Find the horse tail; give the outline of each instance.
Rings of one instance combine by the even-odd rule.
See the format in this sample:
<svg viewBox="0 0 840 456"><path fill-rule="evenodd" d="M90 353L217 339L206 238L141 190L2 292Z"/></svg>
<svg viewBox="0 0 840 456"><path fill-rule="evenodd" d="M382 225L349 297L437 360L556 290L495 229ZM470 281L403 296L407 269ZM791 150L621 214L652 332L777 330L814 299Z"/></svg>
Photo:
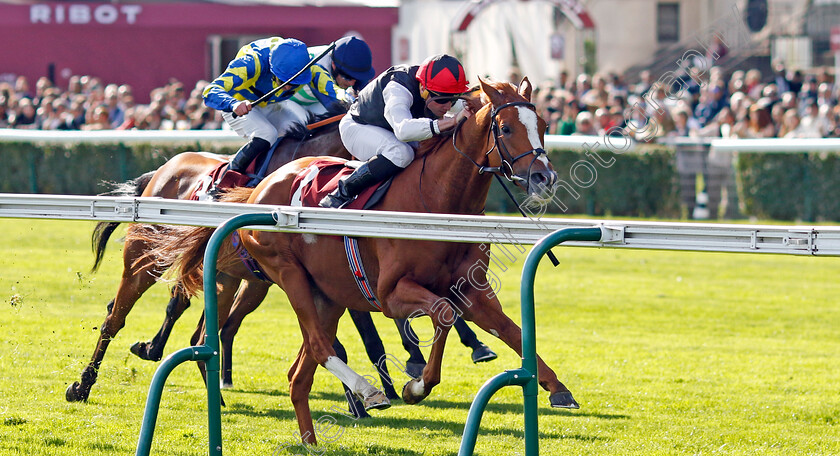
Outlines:
<svg viewBox="0 0 840 456"><path fill-rule="evenodd" d="M126 240L140 240L149 248L141 257L135 260L135 265L142 262L153 261L156 266L156 271L168 270L168 275L183 286L184 293L191 298L203 289L203 258L209 240L216 228L211 227L202 227L159 225L132 225L126 236ZM239 259L229 239L225 239L220 248L217 263L219 269L232 265ZM221 195L220 201L245 203L252 192L253 188L234 188Z"/></svg>
<svg viewBox="0 0 840 456"><path fill-rule="evenodd" d="M99 222L95 227L91 239L92 249L95 256L94 264L91 269L92 273L97 271L103 259L107 242L121 222ZM156 171L150 171L136 178L120 184L116 184L112 190L102 195L123 196L141 196Z"/></svg>

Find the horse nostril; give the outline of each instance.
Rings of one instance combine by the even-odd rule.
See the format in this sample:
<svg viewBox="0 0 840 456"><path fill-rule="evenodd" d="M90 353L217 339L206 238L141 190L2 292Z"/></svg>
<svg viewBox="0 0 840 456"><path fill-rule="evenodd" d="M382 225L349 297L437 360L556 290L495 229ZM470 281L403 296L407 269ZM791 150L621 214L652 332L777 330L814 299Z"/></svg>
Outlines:
<svg viewBox="0 0 840 456"><path fill-rule="evenodd" d="M550 177L545 174L547 173L541 172L533 172L531 175L531 181L532 185L540 187L551 186Z"/></svg>

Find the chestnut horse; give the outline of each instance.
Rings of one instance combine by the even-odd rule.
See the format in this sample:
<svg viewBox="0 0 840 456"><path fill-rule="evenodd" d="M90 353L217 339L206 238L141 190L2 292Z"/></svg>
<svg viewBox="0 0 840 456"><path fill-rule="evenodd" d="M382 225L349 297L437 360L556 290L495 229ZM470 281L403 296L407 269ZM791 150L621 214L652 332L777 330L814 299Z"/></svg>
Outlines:
<svg viewBox="0 0 840 456"><path fill-rule="evenodd" d="M108 313L101 327L99 338L90 362L81 374L81 379L68 386L65 396L68 401L86 401L97 378L98 371L110 342L124 325L127 316L144 292L155 283L164 269L149 261L141 260L149 249L141 242L133 241L128 237L123 250L123 273L116 297L107 306ZM156 170L119 186L115 193L136 196L149 196L173 199L188 199L196 185L221 163L228 161L229 157L205 152L186 152L177 155ZM302 125L291 133L278 145L267 166L270 172L297 158L305 156L330 155L341 157L350 157L340 140L337 122L310 131ZM175 321L190 304L181 287L177 285L172 290L172 296L167 308L167 320L152 342L140 342L131 347L132 352L144 359L159 360L163 352L163 347ZM219 275L220 299L220 319L224 322L241 279L260 282L253 274L243 267L238 271ZM96 226L92 238L95 261L92 270L96 270L101 263L108 240L118 226L120 222L102 222ZM237 300L263 299L268 287L256 284L252 287L243 287L243 292L236 296ZM197 340L201 332L198 328L193 336L193 341Z"/></svg>
<svg viewBox="0 0 840 456"><path fill-rule="evenodd" d="M414 404L428 396L441 379L441 365L447 333L457 313L499 338L521 356L521 330L504 312L494 293L464 284L464 278L486 273L486 245L462 243L370 238L357 239L367 275L383 307L376 309L360 294L350 271L335 266L345 261L342 238L247 230L238 230L242 243L272 281L284 289L299 320L304 341L288 373L291 399L304 443L317 444L308 399L316 368L321 364L360 397L367 408L384 408L391 405L386 396L337 358L332 346L339 318L346 309L383 312L389 318L413 318L424 314L431 318L435 334L427 364L420 378L409 381L401 391L405 403ZM517 90L512 84L480 82L483 106L457 128L451 139L431 139L422 143L413 163L394 178L390 190L374 208L381 210L482 215L494 172L506 175L533 198L548 198L557 178L542 147L546 125L530 102L531 86L526 77ZM213 230L209 228L175 227L160 231L136 230L129 234L155 247L150 255L166 264L178 260L178 279L190 295L202 286L201 268L203 251ZM225 200L253 204L290 205L292 181L312 163L312 157L286 164L253 189L236 189L225 196ZM579 408L571 393L543 361L538 357L538 383L549 392L551 407ZM235 262L235 254L228 239L220 250L218 271L227 271Z"/></svg>

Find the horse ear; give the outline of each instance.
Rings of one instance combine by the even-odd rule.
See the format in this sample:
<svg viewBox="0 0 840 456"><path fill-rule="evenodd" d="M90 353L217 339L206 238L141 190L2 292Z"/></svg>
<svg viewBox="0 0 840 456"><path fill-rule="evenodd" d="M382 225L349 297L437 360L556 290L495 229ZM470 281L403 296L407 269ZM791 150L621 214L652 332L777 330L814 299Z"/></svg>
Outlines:
<svg viewBox="0 0 840 456"><path fill-rule="evenodd" d="M482 100L482 93L480 88L474 88L463 97L466 104L470 107L471 112L475 113L483 107L484 103Z"/></svg>
<svg viewBox="0 0 840 456"><path fill-rule="evenodd" d="M529 101L531 100L532 87L530 82L527 77L524 77L519 85L519 94L524 98Z"/></svg>
<svg viewBox="0 0 840 456"><path fill-rule="evenodd" d="M478 79L481 87L482 92L488 97L491 103L495 106L499 106L504 103L503 95L496 89L483 80L480 76Z"/></svg>

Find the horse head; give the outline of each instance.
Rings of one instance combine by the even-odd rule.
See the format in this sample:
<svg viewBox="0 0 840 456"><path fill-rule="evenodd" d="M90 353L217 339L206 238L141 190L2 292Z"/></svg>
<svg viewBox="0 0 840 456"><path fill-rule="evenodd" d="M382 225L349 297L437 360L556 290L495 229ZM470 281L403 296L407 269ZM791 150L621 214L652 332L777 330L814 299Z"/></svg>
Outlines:
<svg viewBox="0 0 840 456"><path fill-rule="evenodd" d="M479 78L481 90L488 103L490 122L490 143L495 146L488 155L489 165L486 170L500 174L535 198L546 199L551 197L557 177L544 149L544 137L547 124L537 113L534 105L530 100L532 89L530 82L526 76L520 84L518 90L512 84L506 83L487 82Z"/></svg>

